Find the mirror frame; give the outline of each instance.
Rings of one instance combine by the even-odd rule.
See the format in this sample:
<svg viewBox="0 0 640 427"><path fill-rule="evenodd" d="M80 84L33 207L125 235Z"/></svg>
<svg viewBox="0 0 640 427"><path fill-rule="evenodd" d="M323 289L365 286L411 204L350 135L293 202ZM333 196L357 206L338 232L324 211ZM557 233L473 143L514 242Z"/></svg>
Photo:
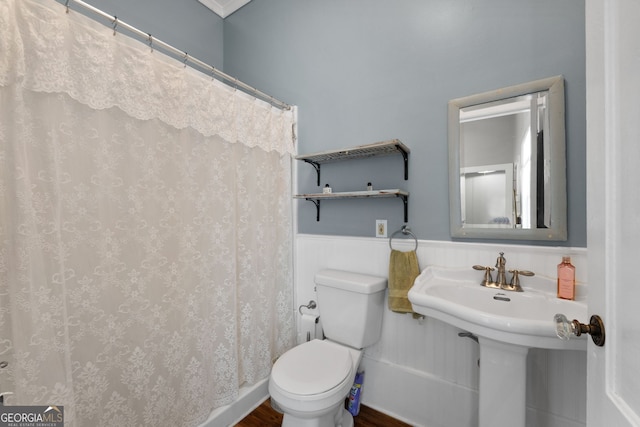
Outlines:
<svg viewBox="0 0 640 427"><path fill-rule="evenodd" d="M451 237L468 238L563 241L567 240L566 148L565 141L565 117L564 78L561 75L451 100L448 105L449 188L450 222ZM549 129L551 144L550 148L551 216L551 227L538 229L494 228L482 228L464 227L462 222L460 176L460 109L471 106L519 96L541 91L549 91Z"/></svg>

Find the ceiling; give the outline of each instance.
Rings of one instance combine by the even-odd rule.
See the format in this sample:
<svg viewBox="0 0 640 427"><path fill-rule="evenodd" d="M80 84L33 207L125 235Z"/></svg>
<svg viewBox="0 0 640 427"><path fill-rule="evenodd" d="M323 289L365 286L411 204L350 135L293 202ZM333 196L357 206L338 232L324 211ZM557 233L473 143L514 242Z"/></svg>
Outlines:
<svg viewBox="0 0 640 427"><path fill-rule="evenodd" d="M197 0L201 3L210 9L218 15L223 18L225 18L252 0Z"/></svg>

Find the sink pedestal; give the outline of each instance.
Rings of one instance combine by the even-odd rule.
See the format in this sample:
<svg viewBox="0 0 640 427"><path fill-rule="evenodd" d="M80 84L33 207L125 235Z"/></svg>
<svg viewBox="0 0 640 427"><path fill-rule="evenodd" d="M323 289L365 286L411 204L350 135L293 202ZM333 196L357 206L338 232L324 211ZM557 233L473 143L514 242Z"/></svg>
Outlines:
<svg viewBox="0 0 640 427"><path fill-rule="evenodd" d="M586 338L564 341L557 338L554 318L555 313L564 313L568 318L581 319L587 317L586 298L576 301L558 299L555 294L556 284L555 280L538 276L528 277L523 287L525 292L512 292L480 286L478 274L474 269L455 269L429 266L418 276L408 294L414 312L438 319L477 336L480 347L479 396L479 427L525 427L526 407L526 361L529 348L537 348L561 350L586 350Z"/></svg>
<svg viewBox="0 0 640 427"><path fill-rule="evenodd" d="M528 347L501 342L479 336L480 352L479 395L479 427L524 427L526 412L525 400L526 392L526 362Z"/></svg>

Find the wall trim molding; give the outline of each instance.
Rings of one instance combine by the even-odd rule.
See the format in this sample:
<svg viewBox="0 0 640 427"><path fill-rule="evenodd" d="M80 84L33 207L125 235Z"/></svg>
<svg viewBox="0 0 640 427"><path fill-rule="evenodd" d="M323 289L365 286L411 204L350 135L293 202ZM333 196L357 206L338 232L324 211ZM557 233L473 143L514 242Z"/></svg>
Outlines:
<svg viewBox="0 0 640 427"><path fill-rule="evenodd" d="M213 410L208 419L198 427L210 427L231 426L235 425L265 401L269 397L268 388L268 384L269 378L266 378L251 386L245 386L241 388L238 398L230 404Z"/></svg>

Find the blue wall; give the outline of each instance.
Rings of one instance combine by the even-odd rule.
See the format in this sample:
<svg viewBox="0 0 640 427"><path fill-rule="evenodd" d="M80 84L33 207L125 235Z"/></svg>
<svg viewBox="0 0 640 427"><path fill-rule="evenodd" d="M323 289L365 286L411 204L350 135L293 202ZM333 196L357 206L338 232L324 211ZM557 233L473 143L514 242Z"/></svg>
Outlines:
<svg viewBox="0 0 640 427"><path fill-rule="evenodd" d="M398 138L411 148L409 181L403 181L400 156L323 165L322 184L330 183L335 191L362 190L370 180L376 188L401 188L410 191L409 224L420 239L449 240L449 227L446 104L450 99L560 74L565 76L566 102L569 240L565 242L504 242L586 247L586 157L584 0L397 0L392 2L377 0L255 0L223 20L197 1L149 0L88 0L91 4L286 102L299 106L299 153L303 154ZM315 221L315 207L309 202L299 200L299 232L307 233L373 236L375 219L387 219L391 233L402 225L402 203L396 199L374 200L323 201L320 223ZM297 180L300 193L319 192L314 169L300 162Z"/></svg>
<svg viewBox="0 0 640 427"><path fill-rule="evenodd" d="M566 103L569 240L565 242L505 242L586 247L586 165L584 0L398 0L394 1L368 0L254 0L224 20L224 63L226 72L284 101L299 106L299 153L303 154L398 138L411 148L409 181L403 181L400 156L322 165L322 185L328 183L337 191L364 190L367 181L372 181L375 188L400 188L409 190L409 224L420 239L449 240L449 223L447 145L447 103L450 99L561 74L565 77ZM299 201L299 232L307 233L374 236L375 219L387 219L391 233L402 225L402 203L395 199L323 201L320 222L315 221L315 208L311 202ZM317 192L315 170L301 162L297 179L300 193Z"/></svg>

